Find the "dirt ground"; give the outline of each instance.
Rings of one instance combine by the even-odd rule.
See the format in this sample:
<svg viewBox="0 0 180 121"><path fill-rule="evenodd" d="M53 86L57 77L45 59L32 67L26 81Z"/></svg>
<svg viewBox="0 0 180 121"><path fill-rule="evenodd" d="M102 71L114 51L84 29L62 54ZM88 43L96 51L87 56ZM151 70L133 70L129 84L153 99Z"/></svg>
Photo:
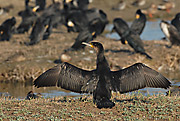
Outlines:
<svg viewBox="0 0 180 121"><path fill-rule="evenodd" d="M68 48L72 45L75 40L77 33L67 33L66 27L62 26L57 29L54 29L52 34L48 40L42 41L38 44L33 46L27 46L22 43L29 41L28 37L30 33L22 34L15 34L9 42L0 42L0 81L21 81L23 82L28 81L32 81L43 72L49 68L55 65L54 61L58 59L61 55L64 49ZM102 43L106 51L105 54L113 69L115 66L126 67L133 64L137 62L141 62L160 72L164 75L171 79L180 79L179 70L180 72L180 47L175 46L170 49L165 46L170 44L168 42L156 40L152 41L145 41L145 48L148 54L152 56L154 60L148 60L143 56L139 54L132 54L133 50L127 45L122 45L120 41L118 41L111 39L107 39L102 35L98 37L93 41L98 41ZM110 8L118 2L118 0L94 0L90 7L96 7L104 10L107 14L110 24L115 17L121 17L126 20L133 20L135 11L139 7L135 7L130 4L134 0L126 0L128 6L122 11L114 11ZM71 52L67 53L71 58L70 63L75 65L84 69L94 69L96 61L96 55L91 48L86 47L85 50L75 52ZM0 15L0 24L6 19L15 16L17 20L16 26L18 26L21 20L17 15L18 11L23 10L24 8L24 0L1 0L0 3L1 6L5 6L10 4L14 4L14 8L7 14ZM165 19L172 19L175 14L180 11L180 10L177 6L168 13L164 11L159 11L155 17L159 17ZM161 3L161 0L153 0L149 1L148 0L146 5L139 8L146 8L151 5L152 2L156 4ZM175 0L176 4L180 3L180 1ZM47 0L49 5L52 1Z"/></svg>

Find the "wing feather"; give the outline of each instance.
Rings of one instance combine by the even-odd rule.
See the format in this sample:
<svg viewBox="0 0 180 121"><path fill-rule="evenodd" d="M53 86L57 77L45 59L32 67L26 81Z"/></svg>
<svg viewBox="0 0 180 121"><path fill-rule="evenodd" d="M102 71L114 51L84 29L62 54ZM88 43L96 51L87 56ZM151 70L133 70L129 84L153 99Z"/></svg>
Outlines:
<svg viewBox="0 0 180 121"><path fill-rule="evenodd" d="M81 89L85 84L91 80L92 75L94 71L87 71L76 67L68 63L62 63L48 70L42 74L34 81L34 85L38 87L56 86L58 86L64 89L65 89L76 92L81 93L82 93ZM85 90L83 90L83 92L88 92ZM90 90L91 89L87 90L90 91Z"/></svg>
<svg viewBox="0 0 180 121"><path fill-rule="evenodd" d="M141 63L137 63L127 68L117 71L112 72L112 75L114 79L116 85L116 89L115 90L117 89L120 93L124 93L136 90L147 87L164 88L168 88L171 84L168 80L167 78L166 78L162 75L156 71Z"/></svg>

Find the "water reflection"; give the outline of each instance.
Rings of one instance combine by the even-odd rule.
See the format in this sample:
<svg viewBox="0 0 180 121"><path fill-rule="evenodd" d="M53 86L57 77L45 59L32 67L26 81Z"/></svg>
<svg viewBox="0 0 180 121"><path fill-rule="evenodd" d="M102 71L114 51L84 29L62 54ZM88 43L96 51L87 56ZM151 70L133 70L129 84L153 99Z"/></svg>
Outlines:
<svg viewBox="0 0 180 121"><path fill-rule="evenodd" d="M77 96L81 94L77 93L76 93L65 90L58 87L49 87L37 88L33 86L32 82L23 83L17 82L12 83L11 81L11 83L5 82L1 82L0 85L1 89L0 87L0 95L8 96L12 96L19 99L24 99L27 95L28 92L32 90L32 91L36 93L34 94L39 93L40 93L44 96L42 97L47 97L64 96Z"/></svg>
<svg viewBox="0 0 180 121"><path fill-rule="evenodd" d="M164 35L160 28L159 23L160 25L161 20L156 20L158 21L148 21L147 20L146 25L143 31L143 32L140 37L141 37L142 40L159 40L164 37ZM115 32L111 33L107 33L105 36L108 38L116 39L120 39L119 35ZM110 31L109 32L112 30L113 26L113 24L110 24L106 26L106 31ZM132 23L133 22L128 22L128 25L131 25Z"/></svg>
<svg viewBox="0 0 180 121"><path fill-rule="evenodd" d="M70 96L74 97L79 96L82 94L72 92L62 89L58 87L49 87L41 88L37 88L32 85L32 82L24 83L17 82L13 83L1 82L0 85L0 95L2 95L2 94L6 96L12 96L19 99L24 99L29 91L31 91L31 90L36 93L41 93L46 99L46 97L50 97L63 96ZM167 90L158 88L143 88L145 89L140 89L140 93L144 94L142 95L146 95L149 94L150 95L162 93L163 93L164 95ZM173 86L180 86L180 82L174 82ZM137 93L138 93L138 91L134 92Z"/></svg>

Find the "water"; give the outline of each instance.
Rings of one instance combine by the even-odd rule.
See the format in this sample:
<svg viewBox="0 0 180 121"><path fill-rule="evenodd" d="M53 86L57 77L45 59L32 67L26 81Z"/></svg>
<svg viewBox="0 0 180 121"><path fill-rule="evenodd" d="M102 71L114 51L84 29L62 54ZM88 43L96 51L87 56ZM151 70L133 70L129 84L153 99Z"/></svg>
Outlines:
<svg viewBox="0 0 180 121"><path fill-rule="evenodd" d="M33 86L32 82L23 83L17 82L12 83L11 81L10 83L4 82L0 82L0 95L6 96L10 96L20 99L25 99L25 96L26 98L28 92L31 91L32 91L36 94L37 93L41 93L43 97L47 98L48 97L52 97L50 98L57 96L78 96L82 94L76 93L62 89L58 87L47 87L37 88Z"/></svg>
<svg viewBox="0 0 180 121"><path fill-rule="evenodd" d="M161 38L163 38L165 36L161 30L159 24L160 24L160 20L156 20L158 21L148 21L147 20L146 25L144 29L143 32L140 37L141 37L142 40L161 40ZM108 38L116 39L120 39L119 35L115 32L111 33L107 33L105 36ZM105 29L107 30L105 31L111 31L113 27L113 24L108 24L110 25L107 25ZM129 27L132 23L133 22L128 22Z"/></svg>
<svg viewBox="0 0 180 121"><path fill-rule="evenodd" d="M41 93L43 97L48 98L46 97L50 97L65 96L69 96L76 97L81 95L83 94L77 93L76 93L62 89L59 87L49 87L37 88L32 85L32 83L22 83L18 82L12 83L1 82L0 85L0 95L8 96L12 96L19 99L25 99L26 96L28 92L32 90L35 94L37 93ZM138 90L144 95L150 94L149 95L157 94L161 93L164 94L169 90L158 88L146 88ZM180 82L173 82L175 83L171 86L180 86ZM138 93L138 91L134 92L137 93Z"/></svg>
<svg viewBox="0 0 180 121"><path fill-rule="evenodd" d="M29 91L31 91L31 90L36 93L40 93L45 97L65 96L79 96L82 94L72 92L56 87L37 88L33 86L32 82L22 83L7 83L4 82L0 83L0 95L2 94L6 96L12 96L20 99L24 99ZM161 20L156 20L158 21L149 21L147 22L143 32L141 35L142 40L160 40L164 35L161 30L159 25L160 21ZM162 93L163 93L164 95L167 90L158 88L143 88L145 89L140 89L140 93L141 93L144 95L150 94L150 95ZM105 36L109 38L118 39L120 38L118 34L114 33L110 34L111 33L107 33ZM106 26L106 31L111 31L113 26L114 25L110 24ZM180 81L179 83L177 79L173 82L173 86L180 86ZM130 26L132 22L128 22L128 23ZM136 92L137 94L137 91Z"/></svg>

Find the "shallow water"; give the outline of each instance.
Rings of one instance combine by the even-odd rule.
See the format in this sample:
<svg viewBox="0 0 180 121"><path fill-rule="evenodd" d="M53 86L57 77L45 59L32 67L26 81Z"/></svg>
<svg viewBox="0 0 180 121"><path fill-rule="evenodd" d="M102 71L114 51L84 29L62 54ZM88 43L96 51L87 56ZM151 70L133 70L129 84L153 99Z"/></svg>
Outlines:
<svg viewBox="0 0 180 121"><path fill-rule="evenodd" d="M11 83L1 82L0 85L0 95L7 96L11 96L20 99L24 99L26 96L28 92L32 90L35 94L37 93L41 93L43 97L48 98L46 97L50 97L65 96L70 96L74 97L82 95L80 93L76 93L62 89L58 87L49 87L41 88L37 88L32 85L32 83L18 83L20 82ZM135 91L135 93L139 93L139 92L145 95L149 94L150 95L162 93L165 94L166 91L169 91L165 89L155 88L145 88L143 89L138 90L140 91ZM180 82L173 82L175 83L171 86L180 86Z"/></svg>
<svg viewBox="0 0 180 121"><path fill-rule="evenodd" d="M82 94L72 92L56 87L37 88L33 86L32 82L23 83L19 83L15 82L16 83L1 82L0 85L0 95L11 96L21 99L24 99L29 91L31 91L31 90L35 93L40 93L45 97L66 96L78 96ZM160 29L159 25L160 21L161 20L156 20L158 21L148 21L146 24L146 26L142 34L141 35L142 40L160 40L164 35ZM156 88L144 88L146 89L141 89L140 92L144 95L150 94L151 95L160 93L164 93L168 90ZM111 38L118 39L121 37L115 33L109 34L111 33L107 33L105 36ZM180 76L177 77L179 78L175 78L175 81L173 81L173 86L180 86ZM108 31L110 32L113 26L114 25L110 24L106 27L106 31ZM164 75L168 78L169 78L173 79L174 78L169 76L171 75ZM128 22L129 26L131 23L132 22Z"/></svg>

